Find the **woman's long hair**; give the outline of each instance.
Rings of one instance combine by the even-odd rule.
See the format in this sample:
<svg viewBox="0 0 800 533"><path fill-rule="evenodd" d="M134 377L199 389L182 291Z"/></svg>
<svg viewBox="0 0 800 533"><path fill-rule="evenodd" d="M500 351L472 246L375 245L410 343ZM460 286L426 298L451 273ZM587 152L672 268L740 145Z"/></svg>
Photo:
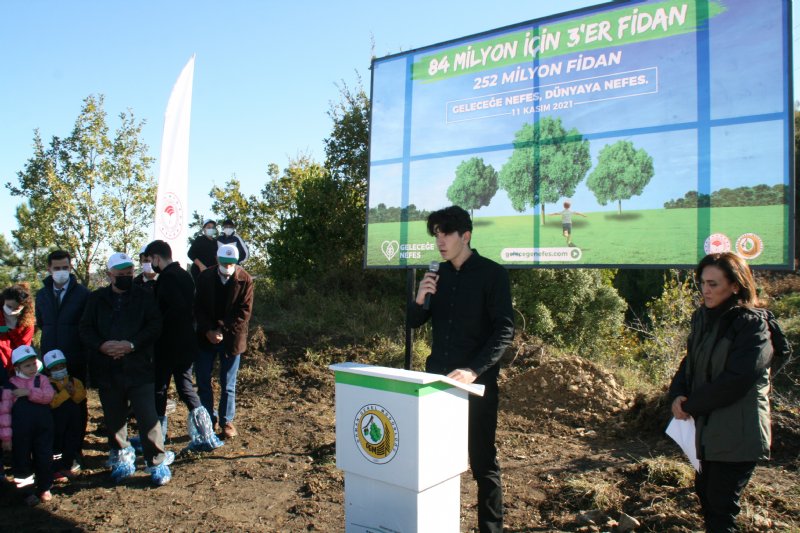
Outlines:
<svg viewBox="0 0 800 533"><path fill-rule="evenodd" d="M737 295L738 303L743 306L750 307L761 307L762 305L757 296L756 291L756 284L751 270L747 263L740 257L730 252L715 253L705 256L698 265L696 271L696 280L700 283L702 273L705 267L710 266L715 266L724 272L725 276L729 282L738 284L740 288Z"/></svg>
<svg viewBox="0 0 800 533"><path fill-rule="evenodd" d="M33 327L35 324L35 302L30 293L30 285L25 282L21 282L3 290L2 295L2 300L12 300L16 301L24 307L19 316L17 324L20 327Z"/></svg>

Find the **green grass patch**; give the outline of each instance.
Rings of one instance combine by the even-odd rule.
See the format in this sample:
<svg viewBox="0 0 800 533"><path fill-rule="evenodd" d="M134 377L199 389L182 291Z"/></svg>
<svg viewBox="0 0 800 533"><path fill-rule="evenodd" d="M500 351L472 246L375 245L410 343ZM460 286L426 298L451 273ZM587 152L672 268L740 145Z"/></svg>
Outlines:
<svg viewBox="0 0 800 533"><path fill-rule="evenodd" d="M628 211L619 215L615 212L601 212L587 213L587 218L575 217L573 221L573 242L583 252L579 261L548 262L539 264L583 264L606 265L630 264L653 265L695 265L703 255L702 245L707 235L698 235L698 221L708 221L712 233L723 233L730 239L732 247L741 234L754 233L760 236L764 245L764 252L750 263L754 265L784 264L788 252L784 206L753 206L706 209L668 209ZM545 225L540 224L539 217L522 215L475 218L472 245L483 255L506 264L516 263L500 260L502 250L506 248L548 248L565 247L565 242L559 217L548 217ZM433 239L427 233L424 220L404 224L398 222L369 224L367 253L369 266L425 265L440 257L436 249L401 249L402 245L418 245L433 244Z"/></svg>

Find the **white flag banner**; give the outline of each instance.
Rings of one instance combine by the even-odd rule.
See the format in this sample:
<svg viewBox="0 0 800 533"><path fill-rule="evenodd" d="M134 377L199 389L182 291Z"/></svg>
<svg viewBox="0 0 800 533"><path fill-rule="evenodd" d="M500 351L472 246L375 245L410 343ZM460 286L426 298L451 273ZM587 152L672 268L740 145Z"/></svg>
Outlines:
<svg viewBox="0 0 800 533"><path fill-rule="evenodd" d="M170 96L165 114L157 195L154 234L155 238L168 242L173 252L173 259L185 266L188 261L187 255L188 223L188 178L189 144L192 92L195 55L193 55L183 69L177 80Z"/></svg>

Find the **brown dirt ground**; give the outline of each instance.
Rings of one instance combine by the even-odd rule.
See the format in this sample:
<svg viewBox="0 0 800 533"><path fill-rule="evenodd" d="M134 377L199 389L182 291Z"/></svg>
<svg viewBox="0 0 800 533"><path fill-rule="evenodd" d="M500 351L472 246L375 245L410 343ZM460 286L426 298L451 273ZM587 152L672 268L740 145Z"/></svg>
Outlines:
<svg viewBox="0 0 800 533"><path fill-rule="evenodd" d="M52 503L26 508L6 482L0 490L0 531L341 531L343 527L343 475L335 468L334 399L333 375L322 365L283 363L258 351L245 360L240 377L237 411L239 436L212 453L179 456L174 465L172 483L155 489L141 470L123 485L113 486L103 465L107 454L104 439L97 432L100 415L96 394L90 394L91 417L83 473L71 484L55 489ZM507 531L613 531L622 511L641 521L640 531L686 532L701 529L698 507L677 451L662 434L666 418L664 400L628 397L610 375L581 358L551 359L544 356L523 358L503 373L498 441L505 493ZM758 470L745 495L741 523L743 531L800 531L800 411L780 409L775 419L776 458ZM462 478L462 531L471 531L475 518L475 485L467 472ZM178 451L186 444L186 408L180 404L171 418L169 448ZM601 510L593 515L581 515L591 509Z"/></svg>

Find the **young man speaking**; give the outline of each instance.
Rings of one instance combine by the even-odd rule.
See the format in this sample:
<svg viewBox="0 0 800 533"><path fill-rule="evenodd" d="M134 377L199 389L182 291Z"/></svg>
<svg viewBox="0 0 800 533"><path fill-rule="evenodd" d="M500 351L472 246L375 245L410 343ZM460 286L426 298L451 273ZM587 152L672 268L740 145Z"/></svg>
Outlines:
<svg viewBox="0 0 800 533"><path fill-rule="evenodd" d="M477 383L485 385L484 397L469 395L469 414L468 449L471 469L478 486L478 519L480 532L503 532L503 507L500 468L496 455L495 436L497 423L499 362L514 336L514 321L508 273L502 266L481 256L470 247L472 223L468 213L460 207L452 206L429 214L427 224L428 232L436 238L436 245L444 261L440 266L438 273L427 272L421 282L414 301L409 303L409 314L412 327L419 327L429 319L432 323L432 351L426 362L426 372L442 374L464 383ZM429 306L425 304L426 295L430 295Z"/></svg>

